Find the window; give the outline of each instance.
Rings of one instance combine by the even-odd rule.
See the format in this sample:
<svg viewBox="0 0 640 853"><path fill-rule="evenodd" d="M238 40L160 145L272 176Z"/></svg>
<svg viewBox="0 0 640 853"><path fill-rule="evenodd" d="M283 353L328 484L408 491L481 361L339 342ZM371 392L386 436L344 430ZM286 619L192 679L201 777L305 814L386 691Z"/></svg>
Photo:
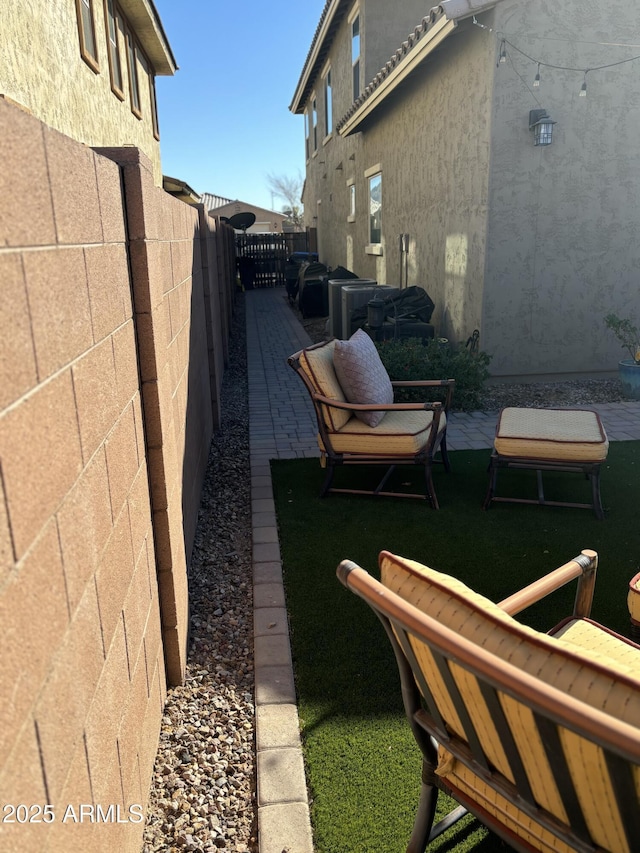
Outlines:
<svg viewBox="0 0 640 853"><path fill-rule="evenodd" d="M317 142L318 144L317 135L317 100L314 95L312 102L312 119L313 151L317 151Z"/></svg>
<svg viewBox="0 0 640 853"><path fill-rule="evenodd" d="M359 13L351 23L352 45L352 59L353 81L353 99L354 101L360 96L360 30Z"/></svg>
<svg viewBox="0 0 640 853"><path fill-rule="evenodd" d="M95 31L93 5L93 0L76 0L76 6L81 55L84 60L97 74L99 71L97 45Z"/></svg>
<svg viewBox="0 0 640 853"><path fill-rule="evenodd" d="M146 74L148 82L149 89L150 105L153 134L156 140L160 139L157 111L157 105L155 89L155 77L151 65L141 50L136 50L138 59Z"/></svg>
<svg viewBox="0 0 640 853"><path fill-rule="evenodd" d="M120 100L124 100L125 95L124 90L122 68L119 43L119 23L114 3L114 0L105 0L104 4L107 35L108 55L111 85L112 90Z"/></svg>
<svg viewBox="0 0 640 853"><path fill-rule="evenodd" d="M356 217L356 188L354 179L350 179L347 183L347 188L349 196L349 210L347 220L349 222L354 222Z"/></svg>
<svg viewBox="0 0 640 853"><path fill-rule="evenodd" d="M135 41L132 32L127 28L126 32L127 54L127 61L129 81L129 87L131 102L131 110L138 118L142 118L141 107L138 73L137 68L137 53Z"/></svg>
<svg viewBox="0 0 640 853"><path fill-rule="evenodd" d="M381 242L382 188L382 176L380 172L368 178L369 188L369 240L370 244L380 244Z"/></svg>
<svg viewBox="0 0 640 853"><path fill-rule="evenodd" d="M305 141L305 154L307 161L310 156L310 147L309 124L309 114L307 109L304 114Z"/></svg>
<svg viewBox="0 0 640 853"><path fill-rule="evenodd" d="M324 87L325 127L325 131L327 136L332 133L332 95L331 68L326 73L324 80Z"/></svg>

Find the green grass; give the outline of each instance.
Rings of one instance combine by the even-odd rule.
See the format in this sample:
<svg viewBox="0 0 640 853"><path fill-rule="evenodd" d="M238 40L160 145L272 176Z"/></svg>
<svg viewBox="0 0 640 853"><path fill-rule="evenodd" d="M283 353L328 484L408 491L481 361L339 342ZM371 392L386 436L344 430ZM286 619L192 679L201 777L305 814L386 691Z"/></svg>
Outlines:
<svg viewBox="0 0 640 853"><path fill-rule="evenodd" d="M311 809L316 853L403 853L411 831L419 791L420 759L402 710L398 675L388 640L372 611L339 583L334 572L341 559L353 559L377 577L377 555L382 548L415 559L458 578L493 600L499 600L588 548L600 554L593 617L623 634L627 633L626 585L640 563L640 527L637 520L640 497L640 442L613 442L601 476L606 519L599 522L590 510L495 503L487 513L480 508L486 489L489 451L451 452L452 470L448 475L439 465L433 475L441 509L433 512L426 502L338 495L317 498L324 474L317 460L272 462L272 469L305 758L312 797ZM506 849L498 839L469 817L432 846L434 850L482 853ZM534 627L546 630L570 612L576 587L570 587L520 617ZM577 474L545 474L545 494L549 498L589 501L589 485ZM536 496L534 472L500 472L498 495L511 491ZM361 469L339 471L344 479L368 474ZM420 473L403 469L400 482L410 480Z"/></svg>

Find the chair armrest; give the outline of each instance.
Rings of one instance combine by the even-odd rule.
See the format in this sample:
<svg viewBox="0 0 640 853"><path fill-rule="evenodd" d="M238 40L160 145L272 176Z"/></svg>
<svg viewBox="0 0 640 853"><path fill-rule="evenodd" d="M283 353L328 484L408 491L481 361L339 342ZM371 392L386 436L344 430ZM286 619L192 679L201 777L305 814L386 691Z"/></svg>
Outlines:
<svg viewBox="0 0 640 853"><path fill-rule="evenodd" d="M441 380L392 380L391 383L394 388L399 387L447 387L446 397L443 405L446 414L449 410L452 400L455 387L455 379L443 379Z"/></svg>
<svg viewBox="0 0 640 853"><path fill-rule="evenodd" d="M577 618L584 618L590 615L594 591L597 566L597 555L594 551L585 549L575 558L500 602L497 605L512 616L522 611L578 577L578 587L574 604L573 616Z"/></svg>
<svg viewBox="0 0 640 853"><path fill-rule="evenodd" d="M361 404L338 401L338 400L313 393L313 399L327 406L343 410L368 412L369 411L418 411L425 410L434 412L444 408L441 402L392 403L390 404Z"/></svg>

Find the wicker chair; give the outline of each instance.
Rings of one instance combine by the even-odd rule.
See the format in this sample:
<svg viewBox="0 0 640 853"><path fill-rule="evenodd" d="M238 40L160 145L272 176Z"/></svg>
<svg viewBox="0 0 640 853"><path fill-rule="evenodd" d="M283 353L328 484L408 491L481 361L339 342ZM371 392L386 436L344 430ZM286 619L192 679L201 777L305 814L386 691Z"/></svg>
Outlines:
<svg viewBox="0 0 640 853"><path fill-rule="evenodd" d="M288 363L298 374L311 396L318 424L318 441L321 452L321 464L328 469L320 494L343 493L427 499L435 510L439 508L432 477L432 469L437 454L446 471L451 470L446 445L447 413L449 409L455 384L454 379L391 382L394 389L401 387L444 389L444 402L368 404L348 402L335 371L333 357L336 339L307 348L289 357ZM332 487L335 468L340 465L384 465L387 471L374 489ZM426 486L424 494L384 490L385 486L397 465L418 465L424 467ZM353 415L357 412L385 412L384 417L377 426L369 426Z"/></svg>
<svg viewBox="0 0 640 853"><path fill-rule="evenodd" d="M629 853L638 849L640 834L640 647L589 619L598 555L585 550L578 557L496 605L453 578L387 552L380 554L381 583L350 561L343 561L337 569L341 582L368 603L382 620L399 665L406 714L423 758L421 799L407 853L417 853L469 811L517 851ZM512 616L575 578L579 579L573 615L545 635L523 625ZM460 805L434 826L435 808L439 789L448 792Z"/></svg>

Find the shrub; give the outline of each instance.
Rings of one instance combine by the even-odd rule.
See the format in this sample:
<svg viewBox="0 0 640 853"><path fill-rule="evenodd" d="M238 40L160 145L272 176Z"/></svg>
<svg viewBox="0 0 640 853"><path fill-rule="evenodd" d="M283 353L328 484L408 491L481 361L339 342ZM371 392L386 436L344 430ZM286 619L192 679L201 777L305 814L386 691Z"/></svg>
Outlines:
<svg viewBox="0 0 640 853"><path fill-rule="evenodd" d="M439 344L437 340L422 341L418 337L393 341L380 342L376 344L382 361L392 380L451 379L456 381L452 408L468 411L480 409L481 405L483 385L490 375L488 368L491 358L488 354L481 351L472 353L462 345ZM397 389L396 394L397 402L421 401L427 399L443 399L437 392L426 399L424 390L418 389Z"/></svg>

